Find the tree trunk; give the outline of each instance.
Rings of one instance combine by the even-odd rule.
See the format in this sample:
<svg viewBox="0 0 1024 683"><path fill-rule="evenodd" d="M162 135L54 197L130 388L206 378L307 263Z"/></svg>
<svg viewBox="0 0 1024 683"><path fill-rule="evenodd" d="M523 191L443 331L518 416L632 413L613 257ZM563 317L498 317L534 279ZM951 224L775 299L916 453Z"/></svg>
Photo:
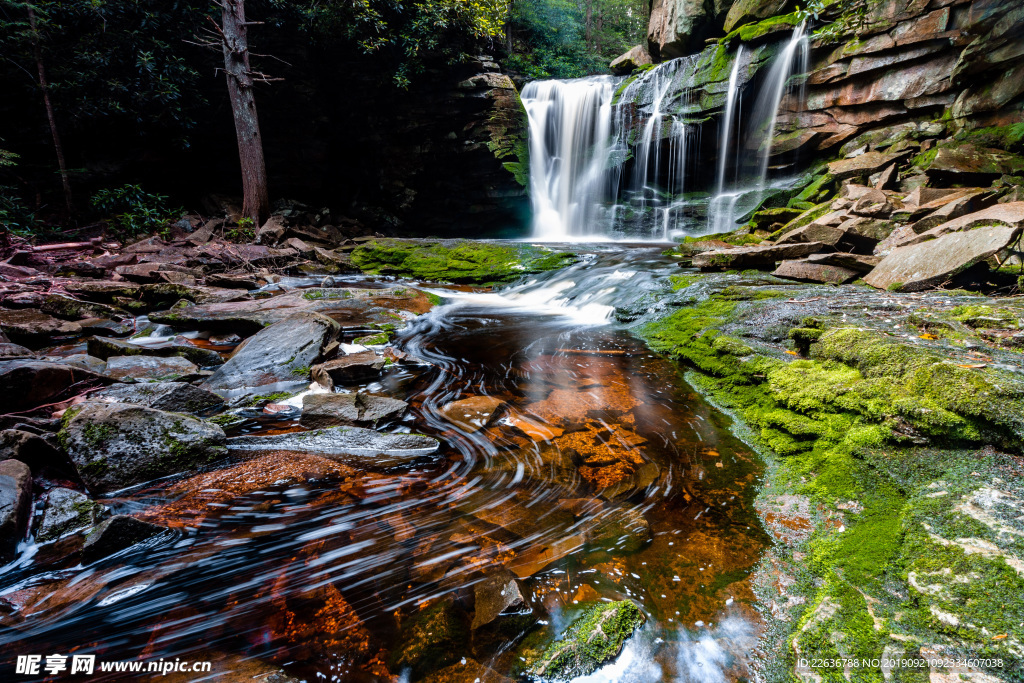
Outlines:
<svg viewBox="0 0 1024 683"><path fill-rule="evenodd" d="M592 24L593 4L593 0L587 0L586 4L585 27L585 43L588 49L592 49Z"/></svg>
<svg viewBox="0 0 1024 683"><path fill-rule="evenodd" d="M74 214L69 178L64 156L63 149L56 123L54 111L49 95L49 88L42 56L41 40L38 31L36 13L30 4L27 9L29 22L32 33L32 38L37 70L38 82L42 95L57 158L62 183L65 202L69 214Z"/></svg>
<svg viewBox="0 0 1024 683"><path fill-rule="evenodd" d="M222 26L223 36L223 50L227 83L234 120L241 167L243 190L243 214L253 220L255 227L260 227L269 217L269 204L265 164L254 93L252 73L250 69L247 39L247 27L244 10L244 0L223 0Z"/></svg>

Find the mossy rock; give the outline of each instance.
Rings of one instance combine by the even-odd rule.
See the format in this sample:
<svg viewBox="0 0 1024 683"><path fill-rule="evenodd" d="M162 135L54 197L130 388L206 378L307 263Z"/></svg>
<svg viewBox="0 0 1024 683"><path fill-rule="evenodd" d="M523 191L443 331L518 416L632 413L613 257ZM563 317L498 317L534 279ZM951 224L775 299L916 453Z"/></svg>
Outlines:
<svg viewBox="0 0 1024 683"><path fill-rule="evenodd" d="M533 675L556 680L568 680L591 673L619 655L625 643L646 620L646 615L631 601L618 601L592 606L568 628L561 638L549 646L529 671Z"/></svg>
<svg viewBox="0 0 1024 683"><path fill-rule="evenodd" d="M352 262L365 273L393 275L430 281L486 285L506 284L523 276L562 268L576 262L579 258L576 254L558 251L527 244L510 243L506 244L461 240L448 240L444 241L381 239L365 243L352 252Z"/></svg>
<svg viewBox="0 0 1024 683"><path fill-rule="evenodd" d="M461 655L470 636L467 616L450 600L443 600L410 617L402 627L398 643L390 655L389 664L394 671L409 669L414 679L452 663Z"/></svg>

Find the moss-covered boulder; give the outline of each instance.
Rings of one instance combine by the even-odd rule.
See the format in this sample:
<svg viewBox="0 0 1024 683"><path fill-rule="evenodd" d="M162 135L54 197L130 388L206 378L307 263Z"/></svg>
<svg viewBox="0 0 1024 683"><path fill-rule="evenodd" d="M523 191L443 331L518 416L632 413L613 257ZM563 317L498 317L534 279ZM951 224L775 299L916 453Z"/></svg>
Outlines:
<svg viewBox="0 0 1024 683"><path fill-rule="evenodd" d="M103 494L158 478L192 470L210 463L226 453L224 432L221 428L187 415L156 410L133 404L94 402L89 401L67 410L59 438L90 492L94 494Z"/></svg>
<svg viewBox="0 0 1024 683"><path fill-rule="evenodd" d="M543 247L518 243L494 243L460 240L416 240L381 239L367 242L352 252L352 262L365 273L402 276L430 281L490 285L509 283L523 276L565 267L578 259L576 254L556 251Z"/></svg>
<svg viewBox="0 0 1024 683"><path fill-rule="evenodd" d="M464 649L465 644L469 641L468 616L450 600L443 600L411 616L402 625L397 646L393 650L388 663L394 671L410 670L413 680L453 663Z"/></svg>
<svg viewBox="0 0 1024 683"><path fill-rule="evenodd" d="M590 608L570 626L560 639L550 645L540 658L530 669L530 674L548 679L567 680L591 673L605 663L615 658L621 651L625 643L646 620L646 615L631 601L619 601L595 605Z"/></svg>

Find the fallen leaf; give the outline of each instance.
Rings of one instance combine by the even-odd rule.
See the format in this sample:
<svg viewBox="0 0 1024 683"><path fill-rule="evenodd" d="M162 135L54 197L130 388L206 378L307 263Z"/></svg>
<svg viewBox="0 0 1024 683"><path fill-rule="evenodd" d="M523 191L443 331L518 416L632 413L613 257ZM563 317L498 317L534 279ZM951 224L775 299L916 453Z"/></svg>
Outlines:
<svg viewBox="0 0 1024 683"><path fill-rule="evenodd" d="M957 364L958 367L967 368L973 368L973 369L986 367L986 364L982 363L976 364Z"/></svg>
<svg viewBox="0 0 1024 683"><path fill-rule="evenodd" d="M924 333L926 334L919 335L919 338L927 340L934 340L939 338L935 335L928 333Z"/></svg>
<svg viewBox="0 0 1024 683"><path fill-rule="evenodd" d="M992 640L1002 640L1007 638L1009 634L1001 634L992 637Z"/></svg>
<svg viewBox="0 0 1024 683"><path fill-rule="evenodd" d="M791 350L789 350L784 351L788 354L796 356L796 355L800 355L796 352Z"/></svg>

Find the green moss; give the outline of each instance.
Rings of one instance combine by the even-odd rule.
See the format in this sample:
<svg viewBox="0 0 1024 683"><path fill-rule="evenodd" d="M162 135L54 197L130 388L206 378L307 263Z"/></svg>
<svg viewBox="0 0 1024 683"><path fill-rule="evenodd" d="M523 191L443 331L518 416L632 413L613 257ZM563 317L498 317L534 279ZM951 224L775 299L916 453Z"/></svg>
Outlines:
<svg viewBox="0 0 1024 683"><path fill-rule="evenodd" d="M671 287L673 291L678 291L684 289L701 280L703 276L699 275L673 275L669 277Z"/></svg>
<svg viewBox="0 0 1024 683"><path fill-rule="evenodd" d="M391 336L386 332L381 332L381 333L359 337L353 340L353 343L364 345L380 345L387 344Z"/></svg>
<svg viewBox="0 0 1024 683"><path fill-rule="evenodd" d="M647 619L636 605L628 601L599 604L591 607L570 626L559 640L550 645L531 670L534 674L548 679L567 680L593 672L602 664L618 656L625 642Z"/></svg>
<svg viewBox="0 0 1024 683"><path fill-rule="evenodd" d="M388 274L439 282L449 282L491 285L511 282L523 276L565 267L578 260L578 255L526 244L506 244L466 241L442 241L381 239L366 243L352 252L352 262L364 272L374 274Z"/></svg>
<svg viewBox="0 0 1024 683"><path fill-rule="evenodd" d="M797 13L773 16L758 22L745 24L735 29L719 41L720 45L728 45L737 39L744 43L748 43L764 36L778 29L782 26L789 26L794 27L800 24L801 20Z"/></svg>

